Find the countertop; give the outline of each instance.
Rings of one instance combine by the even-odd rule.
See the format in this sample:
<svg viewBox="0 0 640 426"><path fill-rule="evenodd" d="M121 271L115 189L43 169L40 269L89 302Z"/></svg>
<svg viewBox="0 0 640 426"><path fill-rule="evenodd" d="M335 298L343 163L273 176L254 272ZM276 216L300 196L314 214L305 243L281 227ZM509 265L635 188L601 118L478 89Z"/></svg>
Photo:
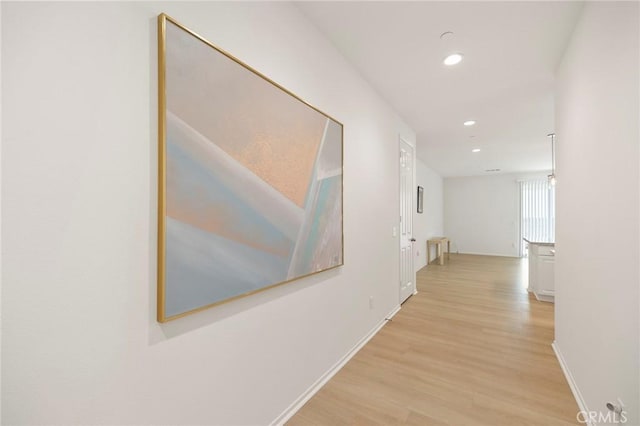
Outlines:
<svg viewBox="0 0 640 426"><path fill-rule="evenodd" d="M523 238L524 241L530 244L533 244L545 246L554 246L555 244L556 243L543 242L539 242L531 241L525 238Z"/></svg>

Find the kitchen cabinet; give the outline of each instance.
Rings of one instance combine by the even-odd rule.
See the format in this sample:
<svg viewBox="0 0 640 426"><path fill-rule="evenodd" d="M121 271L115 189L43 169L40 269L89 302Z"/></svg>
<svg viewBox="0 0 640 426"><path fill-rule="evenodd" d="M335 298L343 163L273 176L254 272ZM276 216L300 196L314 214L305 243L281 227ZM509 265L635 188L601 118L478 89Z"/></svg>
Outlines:
<svg viewBox="0 0 640 426"><path fill-rule="evenodd" d="M555 253L555 245L551 243L537 242L525 240L528 244L529 250L529 281L528 290L533 293L538 300L546 302L553 302L555 291L554 275Z"/></svg>

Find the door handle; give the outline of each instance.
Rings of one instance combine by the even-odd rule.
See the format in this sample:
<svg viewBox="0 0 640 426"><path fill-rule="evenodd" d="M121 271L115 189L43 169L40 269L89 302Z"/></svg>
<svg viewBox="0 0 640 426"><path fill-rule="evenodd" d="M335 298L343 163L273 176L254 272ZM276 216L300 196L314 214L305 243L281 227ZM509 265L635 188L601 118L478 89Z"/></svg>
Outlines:
<svg viewBox="0 0 640 426"><path fill-rule="evenodd" d="M416 242L416 239L415 238L411 238L410 241L412 242Z"/></svg>

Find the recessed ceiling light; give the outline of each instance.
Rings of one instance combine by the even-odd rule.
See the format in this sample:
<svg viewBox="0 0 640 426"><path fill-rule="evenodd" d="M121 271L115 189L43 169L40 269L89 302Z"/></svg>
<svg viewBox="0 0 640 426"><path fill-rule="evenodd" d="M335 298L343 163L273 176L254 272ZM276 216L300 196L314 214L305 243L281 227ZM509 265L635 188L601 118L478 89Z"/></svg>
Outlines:
<svg viewBox="0 0 640 426"><path fill-rule="evenodd" d="M448 66L452 66L457 64L462 61L463 57L464 56L460 53L454 53L449 55L444 59L443 63Z"/></svg>
<svg viewBox="0 0 640 426"><path fill-rule="evenodd" d="M476 153L481 151L481 149L479 148L475 148L471 150L473 151L471 152Z"/></svg>
<svg viewBox="0 0 640 426"><path fill-rule="evenodd" d="M464 126L472 126L476 124L476 121L474 120L468 120L463 123Z"/></svg>

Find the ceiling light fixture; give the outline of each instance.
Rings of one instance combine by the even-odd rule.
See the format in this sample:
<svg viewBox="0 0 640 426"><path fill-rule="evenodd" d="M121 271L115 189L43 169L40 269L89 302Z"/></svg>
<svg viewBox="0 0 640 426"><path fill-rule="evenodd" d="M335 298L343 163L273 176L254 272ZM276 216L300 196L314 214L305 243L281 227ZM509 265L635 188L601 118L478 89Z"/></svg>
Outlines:
<svg viewBox="0 0 640 426"><path fill-rule="evenodd" d="M463 123L464 126L472 126L476 124L476 121L474 120L468 120Z"/></svg>
<svg viewBox="0 0 640 426"><path fill-rule="evenodd" d="M452 66L457 64L461 62L464 56L460 53L454 53L449 55L443 60L444 64L448 66Z"/></svg>
<svg viewBox="0 0 640 426"><path fill-rule="evenodd" d="M471 150L473 151L471 152L476 153L481 151L481 149L479 148L475 148Z"/></svg>
<svg viewBox="0 0 640 426"><path fill-rule="evenodd" d="M555 169L555 133L551 133L547 135L547 136L551 138L552 154L552 172L549 176L548 174L548 179L550 186L555 186L556 182Z"/></svg>
<svg viewBox="0 0 640 426"><path fill-rule="evenodd" d="M443 32L440 36L440 39L444 40L451 37L454 33L451 31L445 31L447 32Z"/></svg>

